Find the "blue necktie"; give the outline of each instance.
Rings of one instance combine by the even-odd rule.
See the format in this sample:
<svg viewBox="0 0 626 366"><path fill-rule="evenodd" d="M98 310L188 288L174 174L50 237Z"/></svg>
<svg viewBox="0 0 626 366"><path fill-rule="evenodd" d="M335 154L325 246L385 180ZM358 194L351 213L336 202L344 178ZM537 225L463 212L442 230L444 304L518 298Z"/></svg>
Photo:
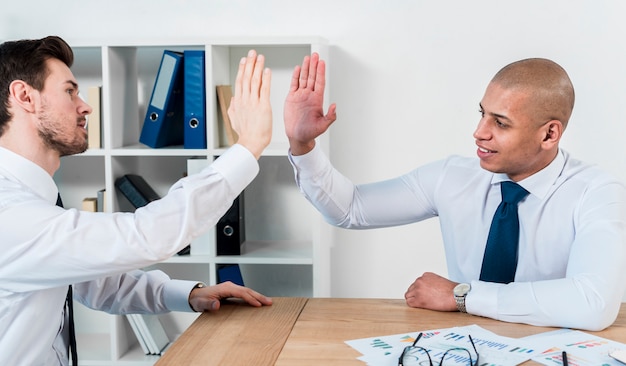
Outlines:
<svg viewBox="0 0 626 366"><path fill-rule="evenodd" d="M518 257L519 233L518 203L530 193L514 182L506 181L501 183L501 188L502 200L495 213L492 222L485 250L480 277L481 281L504 283L508 283L514 281Z"/></svg>
<svg viewBox="0 0 626 366"><path fill-rule="evenodd" d="M72 286L70 285L68 289L66 300L66 305L68 309L68 313L69 325L68 323L69 330L69 334L70 340L69 349L71 353L72 365L74 366L78 366L78 360L76 346L76 340L74 320L73 313L73 299ZM59 193L57 200L56 205L60 207L64 207Z"/></svg>

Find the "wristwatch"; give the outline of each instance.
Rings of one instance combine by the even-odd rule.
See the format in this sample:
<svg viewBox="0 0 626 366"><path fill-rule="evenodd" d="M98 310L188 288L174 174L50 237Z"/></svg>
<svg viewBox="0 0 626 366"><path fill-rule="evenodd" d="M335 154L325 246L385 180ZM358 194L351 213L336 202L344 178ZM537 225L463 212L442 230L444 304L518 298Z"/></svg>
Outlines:
<svg viewBox="0 0 626 366"><path fill-rule="evenodd" d="M206 284L201 282L198 282L192 289L192 290L198 288L202 288L206 287Z"/></svg>
<svg viewBox="0 0 626 366"><path fill-rule="evenodd" d="M202 288L206 287L206 284L201 282L198 282L191 290L190 292L197 288ZM188 301L189 305L190 308L194 311L196 311L191 304L190 301Z"/></svg>
<svg viewBox="0 0 626 366"><path fill-rule="evenodd" d="M453 292L455 298L457 309L461 312L466 313L465 299L471 288L470 284L466 283L461 283L457 285L454 287Z"/></svg>

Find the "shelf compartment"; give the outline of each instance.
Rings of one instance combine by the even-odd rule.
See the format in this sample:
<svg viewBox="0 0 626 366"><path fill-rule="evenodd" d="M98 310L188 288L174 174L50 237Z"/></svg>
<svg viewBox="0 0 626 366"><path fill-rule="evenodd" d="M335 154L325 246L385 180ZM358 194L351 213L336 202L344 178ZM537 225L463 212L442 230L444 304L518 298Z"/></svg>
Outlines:
<svg viewBox="0 0 626 366"><path fill-rule="evenodd" d="M287 296L304 297L313 297L312 278L313 278L311 265L296 265L256 264L239 264L243 279L246 286L267 296L274 297L283 297Z"/></svg>
<svg viewBox="0 0 626 366"><path fill-rule="evenodd" d="M60 167L55 174L53 178L59 189L65 208L73 208L82 209L82 200L87 197L97 197L97 192L105 187L105 160L103 156L92 156L79 155L63 157Z"/></svg>
<svg viewBox="0 0 626 366"><path fill-rule="evenodd" d="M309 265L313 264L312 251L311 242L279 241L245 241L242 246L242 254L237 256L216 256L215 261L219 263L228 264L232 263L261 264L294 264Z"/></svg>

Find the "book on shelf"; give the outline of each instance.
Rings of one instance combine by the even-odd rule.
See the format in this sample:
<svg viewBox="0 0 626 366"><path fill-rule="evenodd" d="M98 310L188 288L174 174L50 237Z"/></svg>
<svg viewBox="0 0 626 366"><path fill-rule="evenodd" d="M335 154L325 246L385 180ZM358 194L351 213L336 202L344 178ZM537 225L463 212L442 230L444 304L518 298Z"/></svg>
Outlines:
<svg viewBox="0 0 626 366"><path fill-rule="evenodd" d="M127 320L129 323L133 332L134 333L143 352L147 355L151 354L151 352L149 348L148 347L147 342L143 335L142 330L139 329L139 326L136 321L134 315L136 314L127 314L126 316Z"/></svg>
<svg viewBox="0 0 626 366"><path fill-rule="evenodd" d="M135 174L127 174L120 177L115 180L115 186L136 209L144 206L151 202L161 198L145 180L142 176ZM190 253L190 245L180 250L177 254L180 255L185 255Z"/></svg>
<svg viewBox="0 0 626 366"><path fill-rule="evenodd" d="M87 119L88 147L90 149L98 149L102 147L102 134L101 111L101 86L90 86L87 90L87 103L92 109L92 113L88 115Z"/></svg>
<svg viewBox="0 0 626 366"><path fill-rule="evenodd" d="M100 212L106 212L106 205L105 207L106 199L106 189L102 189L97 192L97 211Z"/></svg>
<svg viewBox="0 0 626 366"><path fill-rule="evenodd" d="M145 354L160 355L167 347L171 343L167 334L157 315L151 314L127 314L126 317L141 347Z"/></svg>
<svg viewBox="0 0 626 366"><path fill-rule="evenodd" d="M228 115L228 110L232 97L232 89L231 85L216 85L216 92L219 106L218 113L219 119L221 120L222 124L221 124L223 132L225 135L228 146L231 146L236 143L238 139L238 135L232 127L230 119Z"/></svg>
<svg viewBox="0 0 626 366"><path fill-rule="evenodd" d="M93 212L97 212L97 198L95 197L87 197L83 199L82 204L82 210L84 211Z"/></svg>

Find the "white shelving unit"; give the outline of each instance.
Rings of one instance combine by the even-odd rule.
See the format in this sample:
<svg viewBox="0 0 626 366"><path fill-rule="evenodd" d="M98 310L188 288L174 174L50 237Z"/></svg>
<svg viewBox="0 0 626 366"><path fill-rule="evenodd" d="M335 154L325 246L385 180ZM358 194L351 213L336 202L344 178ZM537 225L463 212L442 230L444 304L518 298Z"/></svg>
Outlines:
<svg viewBox="0 0 626 366"><path fill-rule="evenodd" d="M300 64L304 56L317 51L323 59L328 59L328 47L325 40L315 37L292 38L237 38L206 40L179 40L162 42L128 41L95 45L70 42L75 52L75 61L72 70L84 92L89 86L102 85L102 126L103 146L76 156L64 157L55 178L66 206L80 208L83 198L96 196L98 190L106 188L106 212L134 210L124 197L115 190L114 182L117 177L130 173L139 174L163 197L174 182L186 174L188 159L205 159L210 162L227 149L218 117L218 108L215 85L233 84L239 60L252 48L265 55L267 67L272 69L271 103L273 108L274 130L272 142L260 159L260 174L244 192L246 239L240 256L216 256L214 230L194 241L191 255L174 257L151 267L163 270L173 278L203 281L215 285L217 264L239 263L246 286L270 296L326 297L330 295L329 228L306 200L300 195L294 182L293 172L286 156L288 145L284 131L282 113L294 66ZM207 109L207 149L185 149L181 146L154 149L138 143L139 136L162 54L165 49L173 50L200 49L206 51ZM153 365L159 357L144 355L125 317L106 314L77 305L76 309L79 355L82 365ZM170 313L160 317L172 341L199 315L193 313ZM318 143L329 153L326 133Z"/></svg>

